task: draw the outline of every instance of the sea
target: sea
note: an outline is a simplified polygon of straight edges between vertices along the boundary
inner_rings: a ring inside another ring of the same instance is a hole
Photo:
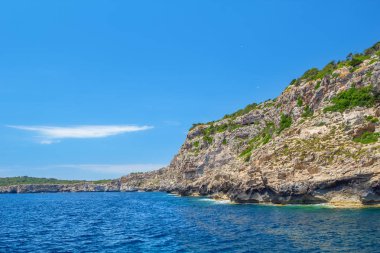
[[[218,201],[197,197],[183,197],[157,192],[112,192],[107,193],[74,193],[6,194],[0,195],[0,252],[212,252],[372,252],[380,252],[380,208],[333,208],[322,205],[297,205],[283,206],[252,204],[234,204],[227,201]]]

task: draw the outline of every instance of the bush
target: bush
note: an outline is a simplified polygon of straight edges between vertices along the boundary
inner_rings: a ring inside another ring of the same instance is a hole
[[[332,74],[332,73],[336,68],[337,70],[338,64],[334,61],[332,61],[326,65],[322,70],[318,70],[317,68],[313,68],[306,71],[300,79],[313,80],[321,79],[328,75]]]
[[[303,102],[301,97],[298,97],[297,102],[297,106],[300,107],[303,105]]]
[[[193,126],[190,128],[190,131],[197,127],[198,126],[203,124],[201,123],[196,123],[191,125]]]
[[[228,124],[221,124],[223,125],[219,125],[215,127],[216,132],[221,133],[227,130],[228,128]]]
[[[243,109],[241,109],[234,113],[225,115],[223,118],[223,119],[230,118],[235,118],[243,115],[246,114],[251,111],[257,108],[257,103],[253,103],[248,105]]]
[[[252,152],[253,148],[254,147],[250,146],[248,147],[244,150],[243,151],[239,156],[240,157],[244,157],[248,155],[250,156]]]
[[[364,53],[366,55],[372,55],[372,54],[380,52],[380,42],[375,43],[372,47],[371,47],[365,50]]]
[[[195,141],[193,145],[196,149],[197,148],[199,147],[199,141]]]
[[[266,126],[261,132],[248,142],[248,146],[239,156],[244,158],[244,161],[249,161],[252,153],[252,151],[261,146],[266,144],[270,141],[275,130],[275,124],[272,122],[267,122]]]
[[[364,144],[374,143],[377,142],[380,135],[380,133],[364,132],[361,136],[353,139],[356,142]]]
[[[203,139],[206,143],[211,144],[213,142],[213,138],[211,136],[205,135],[207,136],[203,136]]]
[[[365,117],[367,121],[371,122],[372,123],[378,123],[379,121],[379,119],[373,116],[370,115]]]
[[[370,58],[370,56],[368,55],[354,54],[356,55],[353,55],[351,60],[348,63],[348,65],[354,67],[354,68],[358,66],[365,60]]]
[[[298,79],[293,79],[288,86],[292,86],[293,85],[298,86],[300,84],[300,80]]]
[[[312,68],[308,70],[302,75],[303,76],[299,79],[311,80],[315,79],[315,77],[319,74],[319,70],[316,68]]]
[[[302,117],[306,118],[309,117],[313,116],[313,110],[307,105],[305,108],[303,114],[302,112]]]
[[[335,61],[332,61],[329,63],[320,71],[318,73],[314,78],[315,80],[317,79],[321,79],[327,75],[333,74],[332,73],[337,67],[337,63],[336,65]]]
[[[285,129],[290,127],[292,123],[292,119],[289,115],[283,114],[282,114],[280,119],[279,130],[278,128],[278,133],[280,133]]]
[[[209,124],[211,125],[207,128],[203,129],[203,134],[209,136],[207,135],[212,135],[216,133],[222,133],[228,130],[228,131],[232,131],[238,128],[242,127],[242,125],[231,122],[228,123],[219,125]]]
[[[321,82],[322,81],[318,81],[315,87],[314,86],[314,90],[316,90],[320,88]]]
[[[372,86],[368,86],[364,87],[358,88],[353,87],[347,90],[341,92],[336,95],[331,101],[334,105],[324,108],[324,112],[342,112],[348,109],[360,106],[363,107],[369,107],[374,105],[376,99],[372,92],[373,89]]]

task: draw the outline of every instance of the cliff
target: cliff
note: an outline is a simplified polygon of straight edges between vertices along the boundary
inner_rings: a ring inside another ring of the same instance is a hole
[[[189,132],[186,140],[169,166],[153,172],[132,174],[121,178],[121,190],[152,190],[172,192],[184,195],[205,195],[217,198],[227,198],[240,203],[256,203],[267,202],[284,204],[289,203],[339,203],[372,204],[380,203],[380,126],[379,122],[380,112],[380,42],[361,54],[351,55],[345,61],[328,63],[321,71],[314,68],[305,72],[303,76],[292,81],[279,97],[257,105],[253,104],[220,120],[208,123],[195,125]]]
[[[310,203],[357,204],[361,205],[380,204],[380,43],[378,43],[361,54],[349,55],[345,61],[328,63],[321,71],[315,68],[309,70],[301,77],[292,81],[278,98],[258,104],[252,104],[217,121],[195,125],[190,129],[184,144],[168,166],[156,171],[144,173],[134,173],[105,184],[95,184],[83,183],[68,185],[24,185],[0,187],[0,192],[20,193],[27,192],[130,191],[163,191],[185,195],[200,195],[228,199],[240,203],[275,203],[279,204],[296,203]]]

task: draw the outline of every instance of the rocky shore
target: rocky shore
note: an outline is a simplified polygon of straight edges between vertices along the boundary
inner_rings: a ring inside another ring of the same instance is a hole
[[[235,114],[227,115],[221,120],[194,126],[189,132],[184,144],[169,166],[153,172],[134,174],[121,178],[121,184],[124,189],[152,190],[165,191],[182,195],[197,195],[228,199],[240,203],[273,203],[277,204],[300,203],[304,204],[323,203],[357,205],[372,205],[380,203],[380,120],[380,67],[379,56],[380,44],[378,43],[363,54],[340,63],[330,63],[322,70],[311,69],[300,78],[293,81],[278,98],[256,105],[251,105]]]
[[[278,98],[258,104],[249,105],[244,109],[213,122],[194,125],[178,153],[167,167],[152,172],[131,174],[111,183],[102,185],[81,184],[75,185],[27,185],[0,187],[0,192],[51,192],[66,191],[70,192],[83,191],[163,191],[188,196],[192,195],[226,199],[239,203],[310,204],[320,203],[366,205],[374,205],[380,203],[380,72],[380,44],[378,43],[363,54],[354,56],[343,62],[331,63],[321,70],[311,69],[290,84]]]
[[[120,191],[120,180],[116,180],[109,183],[101,184],[86,183],[68,184],[26,184],[6,186],[0,186],[0,193],[44,193],[67,192],[113,192]]]

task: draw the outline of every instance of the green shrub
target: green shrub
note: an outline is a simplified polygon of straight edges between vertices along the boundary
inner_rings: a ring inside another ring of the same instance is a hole
[[[248,155],[251,155],[251,153],[253,149],[253,148],[254,147],[250,146],[248,147],[244,150],[242,152],[239,156],[240,157],[244,157]]]
[[[260,146],[267,144],[272,138],[272,136],[275,131],[275,124],[272,122],[267,122],[266,127],[256,136],[248,142],[248,146],[239,156],[244,158],[245,161],[249,161],[252,151]]]
[[[301,97],[298,97],[297,102],[297,106],[300,107],[303,105],[303,102]]]
[[[302,113],[302,117],[306,118],[309,117],[313,116],[313,111],[308,105],[304,108],[304,112]]]
[[[332,61],[326,65],[322,70],[318,70],[318,68],[313,68],[306,71],[300,79],[310,80],[314,80],[321,79],[328,75],[332,74],[333,71],[337,69],[338,65],[335,61]]]
[[[221,133],[221,132],[225,132],[228,128],[228,124],[221,124],[223,125],[219,125],[215,127],[216,132]]]
[[[341,61],[340,63],[338,63],[337,67],[338,69],[344,67],[349,67],[350,65],[349,64],[349,60],[345,61]]]
[[[199,141],[195,141],[193,144],[194,147],[197,148],[199,147]]]
[[[251,155],[247,155],[244,160],[245,162],[249,162],[250,161]]]
[[[225,138],[222,142],[223,145],[227,145],[227,140]]]
[[[228,131],[232,131],[241,127],[242,127],[242,125],[234,123],[231,120],[231,122],[219,125],[216,125],[212,124],[207,128],[204,129],[203,132],[204,135],[212,135],[216,133],[220,133],[224,132],[228,130]]]
[[[292,119],[289,115],[283,114],[282,114],[280,119],[279,130],[278,128],[278,133],[280,133],[285,129],[290,127],[292,123]]]
[[[364,87],[358,88],[353,87],[347,90],[341,92],[336,95],[331,101],[334,105],[324,108],[324,112],[342,112],[346,110],[351,108],[360,106],[365,107],[369,107],[374,105],[376,99],[372,92],[373,89],[372,86],[368,86]]]
[[[268,143],[271,139],[272,138],[272,134],[268,133],[264,133],[264,135],[262,137],[262,143],[263,145]]]
[[[354,68],[358,66],[365,60],[370,58],[370,56],[369,55],[355,54],[355,56],[354,54],[349,62],[348,61],[349,66],[355,67]]]
[[[326,76],[332,74],[332,73],[337,67],[337,63],[336,65],[335,61],[332,61],[329,63],[320,71],[318,73],[314,78],[315,80],[317,79],[321,79]]]
[[[314,90],[316,90],[320,88],[321,82],[322,81],[318,81],[314,88]]]
[[[316,68],[312,68],[308,70],[302,75],[303,76],[299,79],[311,80],[315,79],[318,74],[319,74],[319,70]]]
[[[358,137],[353,139],[354,141],[359,143],[366,144],[377,142],[380,135],[380,133],[365,132],[360,136]]]
[[[350,66],[355,67],[359,65],[363,62],[360,58],[353,58],[349,63]]]
[[[375,43],[373,46],[372,46],[364,51],[364,54],[367,55],[372,55],[372,54],[380,52],[380,42]]]
[[[257,108],[257,103],[253,103],[248,105],[243,109],[241,109],[234,113],[225,115],[223,118],[223,119],[230,118],[235,118],[243,115],[246,114],[251,111]]]
[[[213,138],[210,136],[207,135],[203,136],[203,139],[206,143],[211,144],[213,142]]]
[[[293,79],[288,86],[292,86],[293,85],[298,86],[300,84],[300,80],[298,79]]]
[[[234,123],[230,123],[229,127],[228,128],[229,131],[233,131],[237,129],[242,127],[242,125]]]
[[[370,65],[378,61],[377,59],[373,59],[369,62],[369,66]]]
[[[198,126],[203,124],[201,123],[196,123],[191,125],[193,126],[190,128],[190,131],[197,127]]]
[[[379,119],[373,116],[370,115],[365,117],[367,121],[371,122],[372,123],[378,123],[379,121]]]

